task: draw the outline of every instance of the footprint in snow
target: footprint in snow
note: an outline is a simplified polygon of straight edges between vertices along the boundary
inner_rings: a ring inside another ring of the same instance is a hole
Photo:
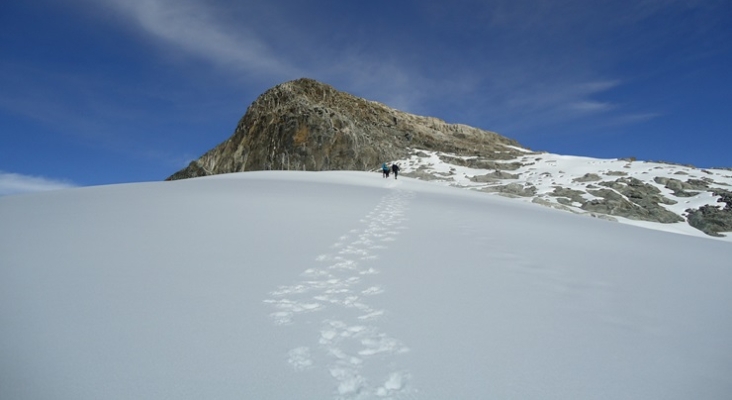
[[[387,311],[373,307],[364,302],[365,298],[376,296],[384,292],[384,286],[371,282],[380,271],[372,265],[379,256],[374,253],[387,248],[386,242],[396,241],[401,230],[405,229],[405,212],[412,194],[395,190],[383,198],[381,202],[360,221],[367,226],[362,229],[352,229],[347,234],[341,235],[331,247],[336,252],[318,255],[315,260],[321,267],[309,266],[300,275],[306,279],[293,284],[280,286],[269,294],[273,297],[263,301],[276,309],[270,315],[276,325],[294,324],[297,319],[304,319],[309,323],[316,322],[321,311],[333,307],[342,307],[344,311],[337,314],[346,320],[340,321],[325,320],[315,340],[317,347],[297,346],[287,353],[287,361],[297,372],[317,368],[315,360],[330,360],[327,364],[327,370],[336,382],[335,399],[352,400],[370,398],[398,399],[412,391],[409,384],[410,375],[408,371],[396,370],[396,360],[387,363],[393,370],[385,376],[370,376],[365,366],[376,359],[383,363],[383,357],[394,357],[409,351],[408,347],[398,340],[381,331],[376,324]],[[313,352],[323,353],[321,357],[314,357]]]

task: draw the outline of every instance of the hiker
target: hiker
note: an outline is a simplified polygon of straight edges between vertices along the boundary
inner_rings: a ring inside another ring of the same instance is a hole
[[[389,177],[389,170],[390,172],[388,165],[387,167],[387,163],[383,163],[382,166],[382,171],[384,179]]]
[[[393,165],[392,163],[391,170],[393,171],[395,179],[397,179],[398,172],[400,169],[400,168],[395,162]]]

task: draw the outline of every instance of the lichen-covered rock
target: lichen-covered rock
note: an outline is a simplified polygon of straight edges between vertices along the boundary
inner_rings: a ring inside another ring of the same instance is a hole
[[[470,178],[471,181],[479,183],[494,182],[500,180],[513,179],[517,179],[521,176],[518,174],[513,174],[506,172],[497,170],[497,171],[482,175],[477,175]]]
[[[639,206],[624,199],[620,200],[594,199],[583,204],[581,208],[584,210],[589,211],[637,220],[665,223],[683,222],[683,218],[667,210],[660,208],[647,209]]]
[[[600,197],[607,200],[626,200],[623,196],[616,191],[604,188],[594,190],[588,190],[588,193],[594,195],[592,196]]]
[[[673,191],[673,195],[677,197],[691,197],[696,196],[700,192],[686,191],[692,189],[692,185],[688,183],[675,179],[671,178],[657,177],[653,179],[655,182],[664,185],[668,189]]]
[[[705,205],[698,209],[688,210],[686,211],[689,213],[687,218],[689,225],[711,236],[721,237],[726,236],[721,234],[721,232],[728,232],[732,231],[732,212],[727,211],[711,205]]]
[[[587,201],[583,196],[585,193],[581,191],[562,187],[555,186],[553,192],[549,193],[550,196],[557,197],[557,201],[562,202],[565,197],[569,202],[567,205],[570,205],[574,202],[582,204]]]
[[[580,207],[584,210],[629,218],[630,219],[664,223],[672,223],[685,221],[680,216],[664,208],[654,201],[653,193],[650,197],[645,197],[641,196],[642,191],[634,190],[628,190],[617,182],[602,182],[611,187],[617,190],[606,189],[588,190],[588,193],[603,199],[594,199],[586,202]],[[641,186],[637,182],[633,182],[636,189]],[[627,193],[633,196],[626,199]],[[648,189],[652,194],[654,190]],[[619,192],[625,192],[621,195]],[[653,189],[658,190],[655,186]]]
[[[569,199],[564,197],[559,197],[556,199],[558,203],[568,206],[572,206],[573,204],[572,200]]]
[[[574,213],[579,213],[576,209],[572,207],[560,204],[558,204],[540,197],[535,197],[532,199],[532,203],[538,204],[544,206]]]
[[[632,178],[621,178],[611,182],[601,182],[600,185],[612,188],[625,196],[631,201],[642,206],[653,204],[657,205],[660,203],[670,205],[677,204],[675,200],[669,199],[663,196],[658,188],[650,184],[645,183],[638,179],[630,177]]]
[[[470,178],[471,182],[482,183],[495,183],[499,181],[499,179],[489,174],[484,174],[486,175],[477,175]]]
[[[473,157],[465,159],[465,158],[451,156],[442,154],[443,155],[439,155],[440,160],[447,163],[475,169],[511,170],[516,170],[523,165],[519,162],[505,162],[497,161],[494,159],[483,157]]]
[[[692,226],[711,236],[721,237],[726,235],[720,234],[723,232],[732,232],[732,192],[721,189],[715,189],[713,194],[720,197],[717,201],[725,204],[724,209],[718,206],[706,205],[698,209],[687,209],[688,214],[687,221]]]
[[[705,181],[706,180],[692,179],[688,179],[686,183],[688,184],[688,189],[695,190],[704,191],[708,190],[709,186],[709,182]]]
[[[404,176],[418,179],[427,181],[440,180],[444,180],[448,178],[435,175],[428,172],[424,170],[416,170],[416,171],[400,173],[401,176]]]
[[[677,197],[693,197],[699,194],[700,192],[691,191],[677,190],[672,193],[672,194]]]
[[[573,179],[573,182],[583,183],[584,182],[590,182],[599,181],[603,179],[598,175],[593,173],[586,173],[586,174],[581,177],[580,177]]]
[[[309,79],[300,79],[279,85],[267,91],[254,101],[238,124],[231,137],[182,170],[172,175],[168,180],[225,173],[255,170],[372,170],[386,161],[406,158],[409,147],[447,152],[461,156],[476,156],[486,163],[490,160],[511,159],[526,154],[507,146],[520,146],[517,142],[492,132],[457,124],[449,124],[436,118],[413,115],[339,91],[328,85]]]
[[[525,197],[529,197],[534,196],[537,192],[536,186],[531,185],[525,185],[518,183],[510,183],[506,185],[487,186],[479,190],[486,192],[497,193],[510,196]]]

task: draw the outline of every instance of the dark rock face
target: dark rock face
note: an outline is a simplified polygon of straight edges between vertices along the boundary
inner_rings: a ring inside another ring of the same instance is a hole
[[[508,183],[510,184],[503,185],[491,186],[480,189],[481,191],[493,193],[497,193],[511,197],[530,197],[535,195],[537,191],[536,187],[532,185],[525,185],[518,183]]]
[[[692,197],[700,193],[698,192],[690,192],[686,190],[693,189],[692,185],[673,178],[656,177],[654,180],[657,183],[665,185],[665,187],[673,191],[673,195],[677,197]]]
[[[518,179],[520,176],[517,174],[513,174],[502,171],[496,170],[494,172],[482,175],[477,175],[472,177],[470,181],[477,182],[494,182],[499,180],[508,179]]]
[[[688,215],[687,219],[689,224],[694,227],[711,236],[722,237],[721,232],[732,232],[732,192],[724,190],[718,189],[712,193],[720,197],[717,201],[726,204],[724,208],[717,207],[710,205],[705,205],[698,209],[687,209]]]
[[[570,205],[574,202],[582,204],[587,201],[583,196],[584,192],[577,190],[555,186],[553,192],[548,194],[551,196],[557,197],[557,201],[566,205]]]
[[[483,161],[515,158],[521,153],[506,146],[521,146],[516,142],[495,133],[457,124],[449,124],[436,118],[419,116],[402,112],[337,90],[332,87],[310,79],[300,79],[276,86],[263,94],[249,107],[231,137],[182,170],[175,173],[168,180],[181,179],[208,175],[255,170],[370,170],[377,168],[385,161],[406,158],[409,147],[441,151],[463,156],[478,156]]]
[[[625,196],[631,201],[644,207],[650,203],[656,204],[661,203],[671,205],[676,204],[677,202],[662,196],[660,190],[654,186],[643,182],[634,178],[622,178],[612,182],[601,182],[600,185],[612,188]]]
[[[688,184],[690,189],[695,190],[706,191],[709,187],[709,183],[703,180],[693,179],[688,179],[686,183]]]
[[[587,173],[581,177],[573,179],[573,182],[580,182],[578,183],[587,182],[591,182],[603,180],[602,179],[599,175],[591,173]]]
[[[658,204],[675,204],[676,202],[661,195],[659,189],[634,178],[621,178],[612,182],[602,182],[598,184],[608,188],[595,190],[588,190],[588,193],[603,198],[589,201],[584,203],[581,208],[588,211],[620,216],[631,219],[665,223],[672,223],[685,221],[682,217],[666,209]]]
[[[646,209],[624,199],[596,199],[584,203],[581,208],[584,210],[594,212],[637,220],[665,223],[683,222],[683,218],[671,212],[661,208]]]
[[[418,179],[426,181],[442,180],[446,178],[443,177],[434,175],[422,170],[418,170],[413,172],[401,173],[400,175],[404,176]]]
[[[439,156],[440,160],[446,163],[472,168],[479,169],[510,170],[516,170],[523,165],[519,162],[501,162],[496,160],[508,159],[515,158],[515,155],[510,156],[510,153],[497,153],[492,155],[475,157],[468,159],[466,159],[444,155]]]

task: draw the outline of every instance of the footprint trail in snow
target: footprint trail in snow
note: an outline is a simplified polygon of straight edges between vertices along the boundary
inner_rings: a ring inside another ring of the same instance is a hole
[[[301,274],[304,279],[291,285],[281,286],[268,294],[272,297],[263,301],[276,309],[271,315],[276,325],[305,324],[316,327],[312,342],[299,345],[288,352],[287,361],[297,371],[314,370],[323,362],[325,369],[336,382],[334,398],[342,400],[371,399],[402,399],[413,394],[408,371],[398,368],[398,356],[409,351],[408,346],[379,329],[378,321],[388,311],[369,305],[369,300],[387,290],[378,279],[379,271],[378,253],[397,240],[404,227],[406,210],[414,193],[395,189],[380,200],[377,206],[360,221],[366,227],[352,230],[342,236],[331,246],[332,251],[317,256],[310,267]],[[378,365],[388,365],[390,370],[379,370]]]

